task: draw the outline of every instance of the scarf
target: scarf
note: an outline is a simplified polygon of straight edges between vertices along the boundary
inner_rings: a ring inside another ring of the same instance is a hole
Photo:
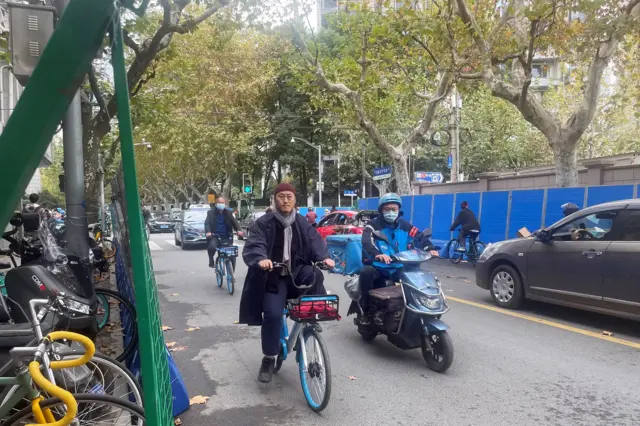
[[[296,219],[296,213],[294,209],[290,214],[286,216],[282,214],[279,210],[273,208],[273,213],[275,217],[280,223],[283,226],[284,230],[283,257],[282,262],[287,264],[290,268],[291,252],[291,248],[293,233],[292,226]]]

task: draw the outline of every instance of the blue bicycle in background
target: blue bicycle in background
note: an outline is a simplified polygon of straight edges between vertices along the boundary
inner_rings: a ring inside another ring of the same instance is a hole
[[[329,402],[331,390],[331,369],[329,357],[325,342],[320,334],[321,328],[317,323],[323,321],[329,321],[340,320],[339,311],[339,299],[337,295],[303,295],[295,299],[287,300],[287,306],[283,313],[281,336],[281,346],[274,372],[279,371],[284,361],[292,351],[296,351],[296,356],[302,389],[308,405],[314,412],[320,412],[325,409]],[[309,289],[314,285],[296,285],[293,276],[289,273],[294,286],[303,292]],[[290,333],[287,324],[287,317],[291,318],[295,323]],[[288,269],[287,265],[282,263],[274,263],[272,267]],[[315,264],[316,268],[322,263]]]
[[[234,274],[234,269],[232,259],[238,257],[238,246],[233,245],[222,246],[220,237],[218,237],[217,257],[215,263],[215,268],[217,285],[220,289],[224,282],[226,276],[227,288],[230,295],[234,294],[235,279]]]

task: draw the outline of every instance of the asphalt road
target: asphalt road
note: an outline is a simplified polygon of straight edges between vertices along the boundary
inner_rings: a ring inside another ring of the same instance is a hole
[[[473,267],[465,264],[454,266],[446,260],[434,260],[427,264],[442,281],[452,309],[442,319],[451,326],[450,332],[455,348],[455,360],[448,373],[438,374],[427,369],[419,350],[403,351],[394,347],[381,335],[372,343],[365,343],[357,333],[351,317],[347,318],[348,298],[343,289],[344,277],[328,275],[325,282],[329,291],[341,296],[342,321],[323,325],[331,360],[333,389],[330,404],[320,416],[307,408],[301,389],[295,361],[288,360],[270,385],[257,384],[256,378],[261,358],[259,328],[237,325],[238,306],[246,269],[242,261],[238,262],[236,295],[231,296],[223,289],[217,288],[213,271],[207,267],[205,250],[196,249],[183,251],[173,245],[173,235],[152,235],[150,244],[161,300],[163,323],[174,328],[165,333],[166,342],[175,341],[188,348],[173,354],[191,394],[211,397],[205,405],[195,405],[180,417],[184,425],[409,425],[640,425],[640,328],[638,323],[531,302],[515,317],[493,307],[488,293],[475,286]],[[201,327],[198,331],[186,332],[187,327]],[[612,338],[602,335],[602,330],[613,333]]]

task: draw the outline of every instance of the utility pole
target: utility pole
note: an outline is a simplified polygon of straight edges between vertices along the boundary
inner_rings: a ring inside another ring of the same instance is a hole
[[[449,127],[451,135],[451,154],[452,158],[451,173],[451,182],[458,182],[460,171],[460,162],[459,155],[460,157],[459,134],[459,110],[461,106],[461,102],[456,88],[454,84],[451,93],[451,111],[449,123]]]
[[[89,248],[87,243],[88,233],[88,225],[86,216],[83,143],[81,105],[80,91],[76,91],[63,121],[63,141],[65,174],[66,216],[65,223],[68,248],[81,259],[88,259]],[[54,3],[60,17],[70,0],[59,0]]]
[[[337,172],[338,178],[338,186],[337,184],[338,190],[338,207],[341,207],[341,201],[340,174],[340,154],[338,154],[337,166],[338,166]]]
[[[105,193],[104,178],[105,174],[104,167],[104,163],[100,152],[98,152],[99,169],[97,175],[98,175],[100,190],[100,220],[101,230],[104,235],[106,230],[105,209]]]
[[[366,198],[366,146],[363,142],[362,149],[362,191],[361,198]]]

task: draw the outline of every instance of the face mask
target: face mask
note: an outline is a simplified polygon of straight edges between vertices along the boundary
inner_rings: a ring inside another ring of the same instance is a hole
[[[219,203],[217,204],[216,205],[216,209],[220,211],[224,210],[226,206],[227,205]]]
[[[384,220],[388,223],[394,223],[398,216],[398,212],[394,211],[389,211],[383,213]]]

